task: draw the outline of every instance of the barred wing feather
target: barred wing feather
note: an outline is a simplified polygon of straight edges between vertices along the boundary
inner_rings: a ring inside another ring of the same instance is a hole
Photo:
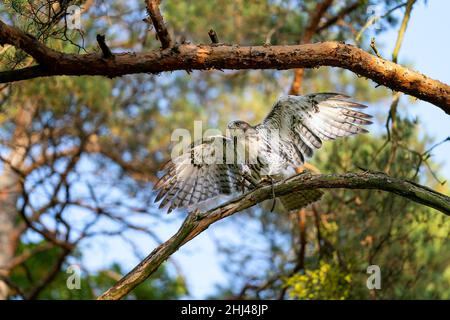
[[[161,201],[160,208],[168,206],[168,213],[174,209],[191,206],[219,195],[226,195],[237,191],[240,181],[240,166],[233,164],[227,164],[224,157],[227,152],[218,152],[218,146],[223,145],[225,149],[230,148],[230,139],[223,136],[212,136],[197,144],[192,144],[187,152],[168,162],[163,169],[165,173],[153,188],[158,192],[155,202]]]
[[[369,120],[371,116],[355,109],[363,109],[367,106],[349,100],[349,97],[341,94],[333,93],[317,93],[303,96],[286,96],[282,97],[277,101],[268,115],[259,126],[271,130],[278,130],[280,135],[280,140],[292,148],[297,150],[303,154],[298,156],[301,158],[304,156],[311,157],[316,149],[321,148],[323,141],[368,132],[360,125],[367,125],[373,123]],[[297,165],[302,164],[297,161]]]

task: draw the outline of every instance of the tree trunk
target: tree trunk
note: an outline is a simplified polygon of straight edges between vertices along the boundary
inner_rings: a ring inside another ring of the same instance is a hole
[[[17,206],[17,202],[22,192],[20,180],[20,177],[16,170],[21,168],[26,155],[29,144],[27,129],[31,123],[34,111],[33,107],[27,105],[19,109],[15,120],[16,126],[11,143],[11,151],[3,165],[2,172],[0,176],[0,276],[4,277],[8,277],[10,273],[10,264],[14,256],[17,244],[17,229],[16,231],[18,217]],[[0,300],[4,300],[8,298],[10,291],[8,284],[0,278]]]
[[[0,275],[3,276],[8,277],[9,273],[9,265],[14,255],[15,248],[14,241],[15,221],[16,223],[17,213],[16,205],[20,192],[20,188],[17,175],[10,167],[5,165],[3,169],[3,173],[0,177]],[[4,300],[8,297],[9,289],[5,281],[0,280],[0,300]]]

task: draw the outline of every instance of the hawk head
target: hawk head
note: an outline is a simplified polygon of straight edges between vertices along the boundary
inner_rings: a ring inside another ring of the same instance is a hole
[[[227,127],[231,136],[233,137],[237,136],[237,137],[245,135],[249,135],[248,134],[256,131],[256,129],[248,123],[244,121],[238,120],[234,121],[229,122]]]

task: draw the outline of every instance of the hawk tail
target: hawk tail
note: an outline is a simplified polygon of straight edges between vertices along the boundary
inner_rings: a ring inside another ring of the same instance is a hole
[[[288,211],[297,210],[302,208],[310,204],[319,200],[323,196],[324,192],[318,189],[313,190],[303,190],[299,191],[280,197],[280,199],[283,205]]]

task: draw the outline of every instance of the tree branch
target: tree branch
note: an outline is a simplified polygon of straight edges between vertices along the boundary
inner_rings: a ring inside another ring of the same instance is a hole
[[[212,43],[214,44],[218,44],[219,42],[218,36],[216,32],[212,29],[210,29],[208,33],[208,34],[210,38]]]
[[[48,47],[44,44],[39,41],[31,35],[13,26],[9,26],[0,20],[0,45],[10,44],[24,51],[31,56],[38,62],[41,64],[47,64],[57,60],[64,54],[60,53]]]
[[[374,56],[354,46],[336,42],[323,42],[311,44],[278,46],[201,45],[184,44],[178,46],[176,50],[169,49],[151,51],[147,53],[127,53],[115,54],[115,59],[105,60],[101,54],[72,54],[56,53],[50,48],[38,52],[49,52],[51,64],[43,66],[34,66],[13,71],[0,72],[0,83],[11,82],[45,76],[68,75],[99,75],[112,77],[138,73],[158,73],[166,71],[184,70],[237,69],[276,69],[283,70],[295,68],[314,68],[322,66],[338,67],[350,70],[357,74],[368,78],[395,91],[400,91],[436,105],[450,115],[450,86],[392,62]],[[26,33],[21,36],[26,38]]]
[[[145,0],[148,14],[149,15],[155,29],[157,36],[160,41],[162,45],[162,49],[165,49],[171,47],[172,41],[164,22],[164,21],[159,9],[160,0]]]
[[[102,52],[103,56],[103,58],[108,59],[113,57],[113,55],[110,49],[107,45],[105,39],[105,35],[97,34],[96,38],[99,46]]]
[[[182,246],[202,232],[215,222],[239,212],[265,200],[272,198],[273,191],[277,197],[301,190],[325,188],[370,189],[384,190],[436,209],[450,216],[450,197],[446,196],[428,188],[409,181],[393,178],[383,173],[364,172],[360,173],[332,174],[314,175],[307,173],[300,174],[270,186],[261,187],[209,211],[203,213],[195,212],[189,214],[176,234],[155,249],[129,273],[98,298],[102,300],[113,299],[121,299],[156,271],[160,265]]]
[[[410,17],[412,10],[413,7],[416,1],[417,0],[408,0],[406,7],[405,13],[399,30],[398,35],[395,46],[392,56],[392,62],[397,63],[398,54],[402,44],[404,36]]]
[[[332,4],[333,0],[324,0],[318,3],[315,8],[310,14],[308,19],[308,23],[302,36],[299,43],[302,44],[306,43],[310,43],[317,29],[321,19],[327,10]],[[294,79],[291,86],[289,93],[293,95],[298,95],[301,90],[301,86],[304,73],[304,68],[300,68],[295,70],[294,75]]]
[[[318,27],[316,31],[320,32],[328,28],[336,23],[355,10],[359,7],[363,5],[364,5],[365,2],[361,0],[357,0],[353,3],[352,3],[338,12],[336,15],[330,18],[319,27]]]
[[[279,46],[200,45],[185,44],[177,46],[177,50],[168,49],[151,51],[147,53],[127,53],[115,54],[115,59],[105,59],[99,54],[67,54],[53,50],[17,28],[9,26],[0,21],[0,44],[10,44],[25,51],[36,59],[41,65],[10,71],[0,72],[0,83],[5,83],[47,76],[66,75],[99,75],[111,77],[137,73],[158,73],[166,71],[184,70],[235,69],[276,69],[313,68],[323,66],[330,66],[344,68],[371,79],[396,91],[400,91],[438,106],[450,115],[450,86],[397,64],[372,55],[360,49],[353,46],[335,42],[327,42],[311,44]],[[154,1],[149,2],[154,5]]]

